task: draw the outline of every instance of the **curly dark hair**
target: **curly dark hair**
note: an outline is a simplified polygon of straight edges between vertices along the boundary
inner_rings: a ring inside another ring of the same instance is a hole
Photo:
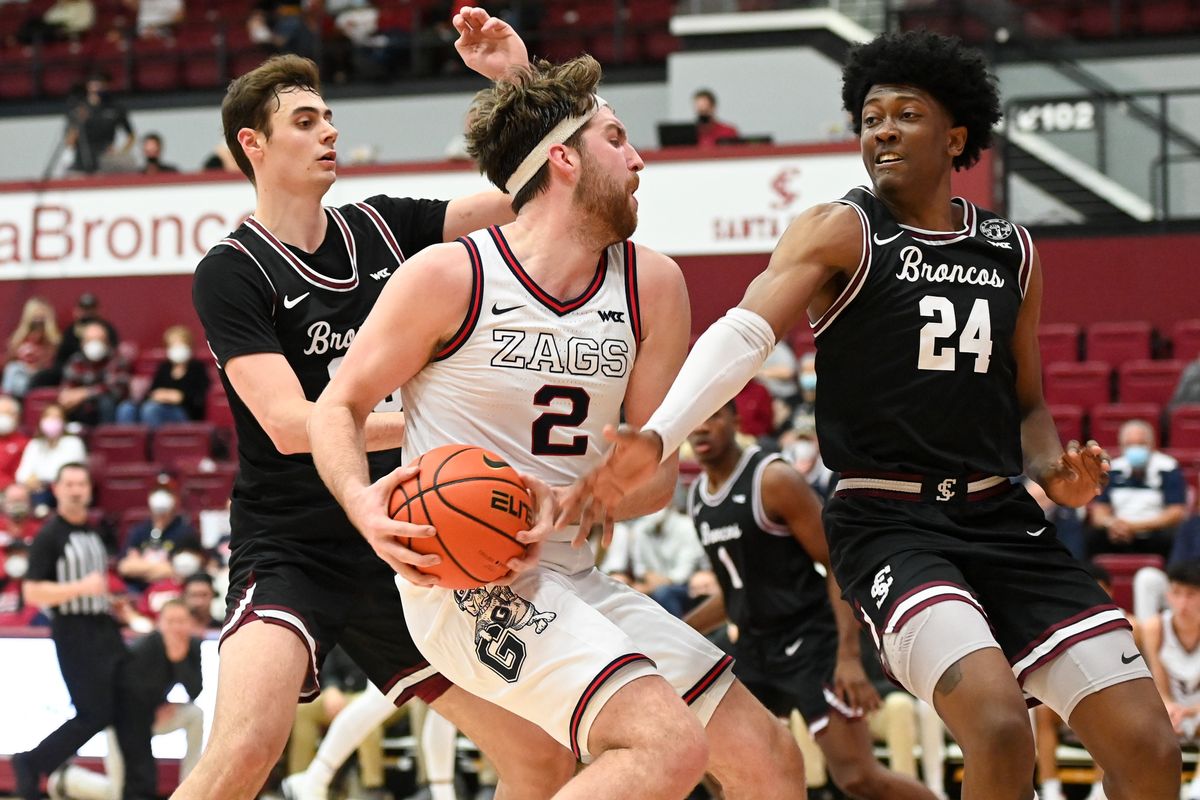
[[[967,140],[963,152],[952,160],[955,169],[966,169],[977,162],[981,152],[991,146],[992,128],[1002,115],[996,82],[979,50],[964,46],[960,39],[922,30],[883,34],[870,42],[851,48],[843,72],[842,98],[845,109],[851,113],[853,132],[861,134],[863,100],[874,85],[893,84],[913,86],[928,92],[947,110],[955,126],[967,127]]]

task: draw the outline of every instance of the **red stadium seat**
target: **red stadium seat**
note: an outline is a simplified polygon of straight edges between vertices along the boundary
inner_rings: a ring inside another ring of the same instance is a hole
[[[148,348],[139,352],[133,364],[133,375],[151,377],[153,376],[158,366],[166,357],[166,352],[164,348],[157,347],[155,348]]]
[[[130,464],[110,466],[102,480],[98,484],[98,503],[110,516],[119,517],[128,510],[145,506],[150,491],[155,484],[161,469],[157,465],[144,462],[140,464]]]
[[[1151,35],[1165,34],[1170,35],[1177,35],[1187,29],[1190,15],[1189,0],[1141,0],[1137,3],[1138,21],[1140,32]]]
[[[236,464],[216,464],[214,469],[205,470],[197,467],[189,468],[183,471],[180,482],[181,507],[193,514],[203,510],[225,508],[231,494],[234,480],[237,473]]]
[[[1133,578],[1137,571],[1145,567],[1163,568],[1163,560],[1161,556],[1146,554],[1100,554],[1092,559],[1096,564],[1105,568],[1112,576],[1113,600],[1116,604],[1127,611],[1132,611],[1132,590]]]
[[[1083,409],[1076,405],[1051,405],[1048,409],[1052,416],[1061,440],[1064,444],[1070,440],[1083,441]]]
[[[1148,422],[1158,433],[1160,426],[1161,406],[1147,403],[1116,403],[1092,407],[1090,411],[1090,437],[1096,440],[1104,447],[1111,449],[1118,447],[1118,430],[1124,422],[1134,419],[1140,419]]]
[[[1200,448],[1200,404],[1182,404],[1172,409],[1169,419],[1169,440],[1172,448]]]
[[[1079,356],[1080,326],[1070,323],[1040,325],[1038,332],[1042,363],[1047,364],[1061,362],[1078,362]]]
[[[787,342],[797,357],[809,352],[815,352],[816,348],[813,332],[811,326],[807,324],[802,324],[795,327],[787,336]]]
[[[223,385],[218,379],[210,384],[206,402],[206,421],[219,428],[226,428],[231,429],[235,426],[228,398]]]
[[[170,469],[176,469],[180,463],[189,459],[194,460],[211,456],[214,426],[206,422],[186,423],[168,424],[161,426],[155,431],[151,445],[152,459]]]
[[[1177,360],[1159,360],[1155,361],[1131,361],[1118,366],[1118,399],[1122,402],[1145,402],[1166,405],[1174,392],[1185,364]]]
[[[101,425],[94,429],[89,436],[88,446],[90,452],[104,457],[107,466],[145,462],[147,458],[147,444],[150,430],[148,426],[137,424]]]
[[[1088,360],[1101,361],[1118,364],[1128,361],[1151,359],[1152,354],[1151,350],[1152,330],[1149,322],[1097,322],[1088,326],[1086,337],[1086,356]]]
[[[1078,405],[1086,407],[1108,403],[1111,398],[1111,366],[1106,362],[1087,361],[1078,363],[1064,363],[1050,364],[1045,367],[1044,388],[1045,399],[1048,404],[1057,405]]]
[[[1172,447],[1163,449],[1164,452],[1177,460],[1182,468],[1195,468],[1200,467],[1200,448],[1181,448]]]
[[[1180,360],[1189,361],[1200,357],[1200,320],[1193,319],[1177,321],[1172,328],[1173,357]]]
[[[47,406],[56,403],[61,387],[40,387],[29,390],[23,400],[22,426],[32,435],[37,433],[38,425],[42,413]]]

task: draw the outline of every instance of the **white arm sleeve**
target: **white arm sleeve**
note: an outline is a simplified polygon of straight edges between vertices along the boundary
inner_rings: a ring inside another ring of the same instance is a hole
[[[756,374],[775,346],[776,340],[770,324],[759,315],[746,309],[734,307],[711,326],[697,341],[666,396],[643,429],[657,432],[663,441],[663,459],[670,457],[691,432],[737,394]]]

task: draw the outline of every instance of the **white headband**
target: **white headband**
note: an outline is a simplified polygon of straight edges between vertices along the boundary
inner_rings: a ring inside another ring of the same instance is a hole
[[[504,189],[510,196],[514,196],[522,190],[548,160],[551,147],[562,144],[582,127],[604,106],[608,105],[606,101],[598,95],[593,95],[594,101],[592,108],[580,116],[565,118],[553,127],[527,155],[505,183]]]

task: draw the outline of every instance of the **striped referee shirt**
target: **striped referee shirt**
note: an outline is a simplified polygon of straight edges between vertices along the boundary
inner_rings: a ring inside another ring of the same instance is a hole
[[[26,580],[68,583],[80,580],[96,571],[107,575],[109,556],[101,535],[86,524],[75,525],[58,516],[53,516],[43,527],[30,547],[29,566]],[[106,595],[78,597],[47,610],[58,615],[108,615],[111,611],[110,599]]]

